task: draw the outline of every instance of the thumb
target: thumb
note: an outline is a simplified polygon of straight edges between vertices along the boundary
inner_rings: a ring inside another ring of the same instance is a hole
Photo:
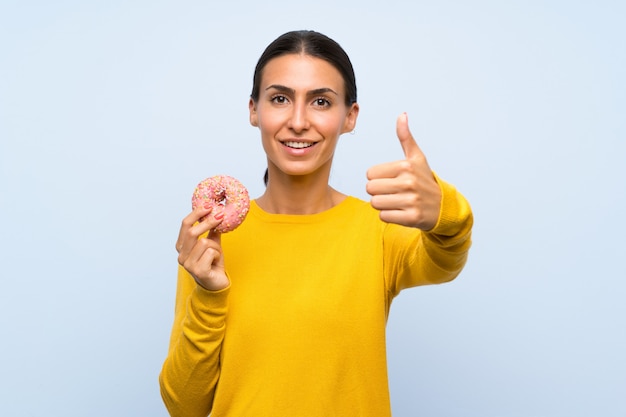
[[[396,132],[399,139],[406,158],[410,159],[414,157],[419,156],[422,154],[421,150],[417,144],[411,133],[409,129],[408,122],[408,117],[406,113],[402,113],[397,119]]]
[[[207,237],[210,241],[211,240],[221,247],[221,233],[215,229],[222,223],[224,215],[223,210],[218,209],[214,210],[215,214],[210,220],[214,222],[208,232]]]
[[[209,230],[207,237],[210,241],[211,240],[221,247],[221,232],[218,231],[217,228],[222,222],[224,217],[224,213],[223,209],[218,209],[216,213],[211,220],[216,220],[216,224]]]
[[[214,228],[210,230],[207,236],[208,239],[213,241],[219,245],[220,245],[221,248],[221,235],[223,234]]]
[[[221,238],[222,232],[216,231],[214,227],[208,232],[207,239],[213,242],[217,245],[216,249],[219,251],[219,255],[214,258],[212,262],[213,265],[223,268],[224,266],[224,258],[222,255]]]

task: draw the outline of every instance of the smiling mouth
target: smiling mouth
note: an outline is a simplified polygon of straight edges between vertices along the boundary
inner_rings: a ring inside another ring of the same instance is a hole
[[[282,144],[290,148],[297,149],[302,149],[310,147],[315,145],[317,143],[315,142],[308,142],[288,141],[284,141],[286,142],[282,142]]]

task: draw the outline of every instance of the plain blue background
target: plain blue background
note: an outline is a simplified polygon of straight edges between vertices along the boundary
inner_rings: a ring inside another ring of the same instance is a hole
[[[434,170],[465,193],[475,210],[474,244],[467,268],[454,283],[405,291],[393,304],[388,326],[390,387],[395,416],[535,417],[540,416],[626,416],[625,252],[626,8],[622,1],[319,1],[315,2],[101,1],[0,1],[0,332],[0,413],[4,416],[165,416],[156,380],[166,353],[173,312],[176,264],[175,239],[197,181],[221,172],[240,178],[255,197],[261,193],[265,160],[257,130],[249,126],[247,105],[254,65],[265,46],[285,30],[314,28],[338,40],[351,56],[356,71],[361,111],[355,134],[340,139],[331,181],[340,190],[365,199],[365,171],[372,165],[403,157],[395,132],[396,116],[406,110],[413,132]]]

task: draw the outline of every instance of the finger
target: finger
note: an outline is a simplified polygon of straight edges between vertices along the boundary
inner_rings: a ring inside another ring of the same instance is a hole
[[[202,256],[199,260],[199,265],[204,265],[208,274],[211,275],[211,271],[215,271],[215,268],[219,269],[223,269],[224,264],[221,250],[214,248],[209,248],[204,252]]]
[[[215,265],[223,268],[224,264],[221,247],[221,233],[213,229],[209,233],[206,240],[211,241],[211,247],[218,253],[213,256],[212,263]]]
[[[422,156],[422,152],[410,131],[408,124],[408,116],[406,113],[402,113],[397,119],[396,132],[399,139],[406,158],[409,159],[417,157]]]
[[[183,220],[176,245],[176,249],[180,254],[186,247],[189,249],[194,246],[198,238],[218,226],[223,221],[223,213],[221,216],[219,212],[213,214],[213,208],[199,207],[195,209]]]
[[[194,225],[196,223],[200,222],[214,210],[214,206],[207,204],[203,206],[202,205],[195,207],[189,215],[183,220],[183,224],[190,226]]]
[[[221,261],[221,249],[213,242],[208,239],[199,239],[189,253],[185,255],[179,255],[179,262],[197,281],[207,279],[210,275],[214,265],[215,265]]]
[[[372,207],[380,211],[387,210],[395,210],[393,209],[401,210],[402,199],[395,195],[382,194],[384,195],[375,195],[371,198],[370,203]]]
[[[403,225],[410,225],[405,222],[406,212],[402,210],[384,210],[379,212],[379,216],[381,220],[387,223],[391,223]]]
[[[221,256],[221,247],[211,240],[205,238],[201,238],[196,243],[186,258],[185,262],[190,265],[202,265],[209,270],[213,263],[215,259]]]
[[[215,229],[218,225],[222,223],[224,215],[223,212],[219,211],[213,210],[203,217],[192,227],[192,231],[191,236],[196,239],[209,233]]]
[[[368,169],[366,174],[368,180],[371,180],[385,178],[395,178],[403,172],[409,171],[411,169],[411,165],[405,160],[401,160],[399,161],[389,162],[380,164],[373,166]]]
[[[212,241],[221,247],[221,237],[222,233],[221,233],[215,229],[215,227],[211,229],[210,230],[206,238]]]
[[[208,215],[212,210],[212,208],[196,207],[192,212],[183,219],[179,232],[179,235],[176,244],[176,250],[180,253],[183,248],[184,242],[193,236],[192,230],[194,226],[198,223],[200,219]]]
[[[367,193],[373,196],[380,195],[393,195],[403,193],[410,193],[416,188],[416,182],[413,177],[406,176],[401,178],[388,178],[376,179],[368,181],[366,185],[366,189]]]
[[[377,179],[369,180],[366,184],[366,192],[372,196],[384,194],[390,194],[389,188],[393,186],[393,179],[382,178],[384,179]]]

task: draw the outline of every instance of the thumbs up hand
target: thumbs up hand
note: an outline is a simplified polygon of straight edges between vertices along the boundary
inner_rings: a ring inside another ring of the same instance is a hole
[[[442,196],[440,187],[437,183],[424,155],[409,130],[407,114],[404,113],[398,117],[396,131],[405,156],[404,160],[385,163],[371,167],[367,172],[368,183],[365,190],[372,196],[371,201],[372,206],[380,211],[380,217],[383,221],[421,229],[426,231],[432,229],[438,221]]]

